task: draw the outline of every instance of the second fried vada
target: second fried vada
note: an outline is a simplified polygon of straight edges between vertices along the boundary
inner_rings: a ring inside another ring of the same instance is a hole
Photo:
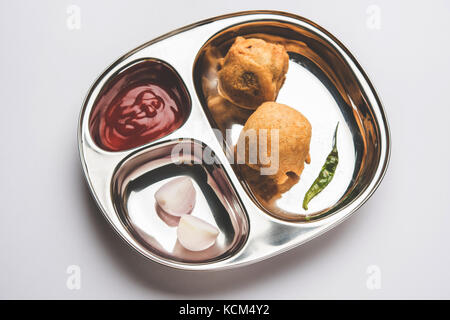
[[[285,183],[288,179],[290,175],[294,174],[299,178],[304,168],[304,163],[310,163],[310,154],[309,154],[312,129],[311,125],[305,116],[298,111],[286,105],[273,102],[266,102],[259,106],[256,110],[248,119],[240,134],[236,148],[238,163],[243,163],[252,169],[260,171],[264,168],[272,167],[276,164],[275,171],[271,174],[269,178],[279,185]],[[256,138],[251,141],[252,132]],[[266,137],[262,138],[262,133],[266,133]],[[277,141],[273,141],[273,137],[277,137]],[[271,134],[276,129],[276,135]],[[276,159],[278,163],[273,163]],[[276,152],[279,154],[270,154]]]

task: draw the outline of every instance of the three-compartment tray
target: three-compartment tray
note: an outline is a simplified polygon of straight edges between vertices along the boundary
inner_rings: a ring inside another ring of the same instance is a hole
[[[147,258],[171,267],[188,270],[218,270],[252,263],[275,255],[299,245],[336,226],[359,208],[377,188],[386,171],[390,152],[390,137],[387,120],[379,99],[368,78],[355,59],[341,43],[323,28],[304,18],[287,13],[268,11],[252,11],[226,15],[199,22],[166,34],[131,51],[112,64],[98,79],[91,88],[85,100],[80,116],[78,137],[80,154],[85,176],[94,198],[105,217],[128,244]],[[284,44],[290,59],[286,82],[281,89],[276,101],[298,109],[309,119],[313,128],[311,142],[311,164],[303,171],[300,181],[274,202],[266,203],[249,184],[230,157],[229,153],[248,115],[248,111],[218,103],[217,84],[217,61],[224,56],[237,36],[256,37]],[[126,150],[113,151],[101,145],[93,133],[96,116],[123,86],[132,81],[140,81],[145,79],[156,82],[170,80],[184,115],[177,129],[148,143],[144,142]],[[158,210],[153,195],[164,182],[175,176],[191,176],[197,193],[195,215],[217,226],[221,232],[214,246],[201,252],[189,252],[179,244],[171,218]],[[337,121],[340,123],[338,136],[340,160],[334,179],[326,189],[312,201],[307,212],[301,208],[302,197],[316,176],[331,146],[331,138]],[[231,139],[222,139],[228,133]]]

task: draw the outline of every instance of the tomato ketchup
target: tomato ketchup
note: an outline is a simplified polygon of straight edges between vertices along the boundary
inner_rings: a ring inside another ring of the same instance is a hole
[[[147,60],[127,68],[116,76],[101,92],[96,102],[90,117],[90,132],[94,140],[100,147],[110,151],[121,151],[140,146],[165,136],[179,128],[188,117],[190,110],[190,101],[184,85],[178,75],[168,65],[156,60]]]

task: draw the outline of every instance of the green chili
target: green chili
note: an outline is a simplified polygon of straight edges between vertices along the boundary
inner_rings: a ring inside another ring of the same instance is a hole
[[[308,208],[308,204],[312,198],[313,198],[318,194],[330,183],[334,176],[339,160],[338,156],[337,143],[337,133],[339,122],[336,127],[334,135],[333,140],[332,150],[327,157],[325,163],[322,168],[318,176],[309,189],[306,193],[303,202],[303,207],[306,211]]]

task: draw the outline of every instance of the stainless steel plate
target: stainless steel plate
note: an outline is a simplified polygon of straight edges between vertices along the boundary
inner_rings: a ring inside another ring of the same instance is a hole
[[[189,270],[212,270],[228,268],[259,261],[299,245],[332,228],[358,209],[377,188],[386,170],[390,152],[390,135],[384,111],[373,87],[357,61],[339,41],[321,27],[301,17],[285,13],[269,11],[253,11],[227,15],[199,22],[175,31],[149,42],[126,54],[107,69],[92,86],[82,108],[79,124],[79,149],[85,175],[91,191],[101,211],[114,228],[133,248],[146,257],[168,266]],[[286,81],[276,101],[298,109],[308,118],[312,125],[311,155],[312,161],[302,173],[301,180],[274,202],[267,202],[242,174],[239,168],[231,164],[227,156],[249,113],[232,107],[224,109],[216,90],[217,60],[224,56],[234,39],[239,35],[256,37],[283,43],[289,52],[290,63]],[[99,98],[128,67],[138,65],[142,61],[162,61],[180,80],[180,91],[189,96],[182,98],[189,115],[181,127],[167,135],[149,143],[124,151],[109,151],[99,146],[90,134],[89,123],[92,111]],[[167,179],[182,175],[191,176],[199,195],[195,213],[219,228],[221,232],[215,245],[204,252],[194,254],[183,249],[177,242],[172,221],[156,210],[152,193]],[[308,212],[301,209],[302,197],[317,175],[331,147],[332,133],[338,120],[340,124],[338,139],[340,161],[335,177],[328,187],[312,201]],[[223,132],[229,128],[232,133],[231,144],[216,138],[215,127]],[[185,153],[182,160],[172,156],[172,149],[182,146],[189,147],[192,152]],[[206,150],[214,160],[211,164],[195,162]]]

